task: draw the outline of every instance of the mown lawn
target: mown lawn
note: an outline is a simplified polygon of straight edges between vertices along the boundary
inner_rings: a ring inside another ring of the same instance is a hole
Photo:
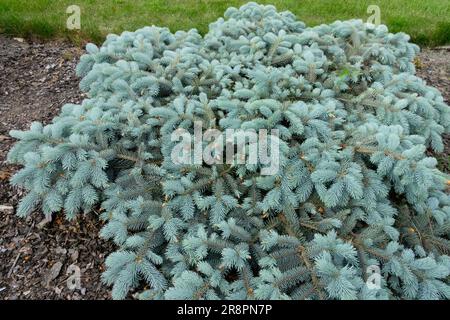
[[[25,0],[0,0],[0,32],[21,37],[35,36],[43,38],[68,38],[76,42],[92,41],[100,43],[107,33],[119,33],[125,30],[133,30],[148,25],[168,26],[172,31],[183,29],[196,28],[202,33],[206,32],[209,23],[221,16],[227,7],[241,5],[248,1],[197,0]],[[353,18],[368,19],[367,7],[372,4],[380,6],[381,11],[381,22],[388,25],[392,32],[402,31],[411,35],[414,42],[424,45],[450,44],[450,0],[285,0],[267,0],[258,3],[273,4],[280,10],[290,10],[308,25],[312,25]],[[71,31],[66,29],[66,21],[69,15],[65,9],[70,5],[78,5],[81,9],[81,31]]]

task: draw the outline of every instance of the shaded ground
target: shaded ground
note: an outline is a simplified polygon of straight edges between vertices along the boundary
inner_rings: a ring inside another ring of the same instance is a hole
[[[100,279],[105,257],[112,249],[112,245],[98,238],[100,226],[94,213],[83,217],[79,217],[77,221],[69,222],[59,217],[52,222],[44,223],[42,215],[36,212],[26,219],[17,218],[14,214],[14,208],[24,191],[9,186],[8,179],[18,168],[5,163],[6,154],[14,141],[7,136],[10,129],[26,129],[32,121],[41,121],[47,123],[56,115],[63,104],[80,102],[83,97],[78,88],[78,80],[74,73],[75,66],[82,51],[63,42],[31,43],[22,42],[0,35],[0,299],[106,299],[110,297],[109,289],[101,284]],[[448,103],[450,100],[450,49],[424,50],[417,61],[418,74],[434,86],[440,89]],[[70,270],[77,270],[77,266],[81,273],[81,289],[70,290],[66,285],[72,274]],[[437,156],[442,169],[449,171],[450,140],[446,137],[446,152]]]

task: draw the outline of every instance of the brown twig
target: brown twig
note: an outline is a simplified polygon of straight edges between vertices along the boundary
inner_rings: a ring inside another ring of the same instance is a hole
[[[19,259],[21,254],[21,249],[24,247],[21,247],[7,275],[7,279],[8,277],[9,279],[12,274],[13,270],[17,263]],[[23,239],[24,240],[26,240],[29,235],[31,231],[34,227],[35,223],[35,221],[33,221],[32,225],[29,229],[27,233]]]

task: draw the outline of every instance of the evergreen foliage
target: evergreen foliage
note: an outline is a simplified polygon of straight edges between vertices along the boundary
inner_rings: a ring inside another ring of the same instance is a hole
[[[376,26],[357,20],[337,21],[329,25],[307,27],[289,12],[277,12],[274,7],[248,3],[239,9],[229,8],[223,17],[212,23],[204,38],[194,30],[171,33],[167,28],[149,27],[108,37],[100,48],[90,43],[76,70],[82,78],[80,87],[89,96],[80,105],[66,104],[51,124],[33,123],[29,131],[12,131],[10,135],[20,140],[9,154],[9,161],[25,165],[11,180],[29,190],[16,211],[22,217],[39,207],[47,215],[63,211],[69,220],[101,205],[101,219],[106,221],[100,235],[115,242],[119,249],[107,258],[103,281],[112,286],[112,297],[121,299],[144,284],[149,287],[138,295],[145,299],[450,299],[450,215],[449,176],[436,169],[436,160],[425,153],[427,149],[443,151],[442,134],[450,131],[450,111],[440,93],[415,75],[413,60],[419,49],[404,33],[391,34],[384,25]],[[171,162],[171,133],[181,127],[193,133],[194,121],[202,121],[204,129],[278,129],[280,133],[280,170],[276,175],[261,176],[261,167],[242,164],[182,165]],[[381,286],[374,289],[367,285],[369,266],[378,266],[381,273]]]

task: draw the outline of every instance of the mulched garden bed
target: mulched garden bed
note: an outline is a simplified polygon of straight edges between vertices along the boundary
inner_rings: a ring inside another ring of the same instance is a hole
[[[0,35],[0,299],[110,299],[109,288],[101,284],[100,277],[104,267],[104,259],[113,249],[113,245],[100,239],[98,233],[101,226],[95,212],[82,216],[70,222],[58,216],[50,222],[44,221],[42,213],[36,212],[25,219],[17,218],[14,213],[16,206],[24,191],[8,185],[9,178],[18,168],[5,163],[6,156],[14,141],[7,135],[10,129],[26,129],[32,121],[50,122],[64,103],[78,103],[84,98],[78,87],[79,80],[74,71],[78,60],[83,51],[70,44],[58,41],[46,42],[29,42]],[[447,102],[450,103],[450,48],[424,49],[416,61],[419,76],[443,93]],[[78,267],[81,273],[81,289],[70,290],[67,285],[73,267]],[[435,156],[440,159],[440,167],[449,173],[450,136],[445,138],[446,152]]]
[[[84,98],[78,87],[79,80],[76,76],[74,70],[82,50],[64,42],[31,43],[23,42],[0,35],[0,299],[110,299],[109,289],[101,284],[100,279],[106,255],[114,249],[111,243],[99,239],[98,233],[101,227],[95,213],[80,217],[75,221],[69,222],[60,217],[46,223],[41,213],[35,212],[25,220],[15,216],[14,209],[24,191],[9,186],[8,179],[18,168],[5,163],[6,154],[14,142],[8,135],[9,129],[26,129],[32,121],[50,122],[64,103],[79,103]],[[74,267],[78,267],[81,274],[81,289],[69,290],[66,282],[73,276]]]

